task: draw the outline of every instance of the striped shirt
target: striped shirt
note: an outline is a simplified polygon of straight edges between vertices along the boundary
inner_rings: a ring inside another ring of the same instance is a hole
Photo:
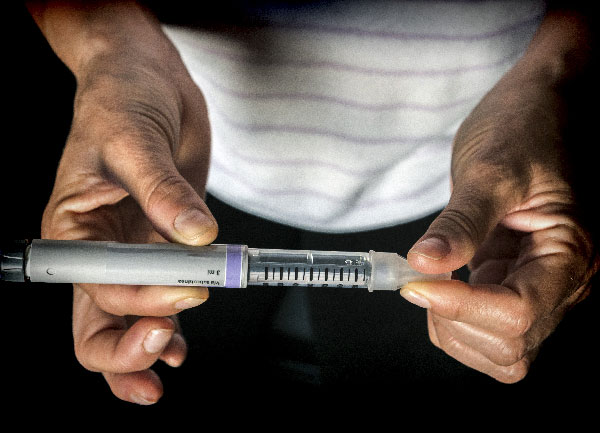
[[[232,206],[267,219],[305,229],[333,233],[373,229],[410,221],[439,210],[448,202],[450,185],[449,174],[452,141],[456,130],[475,105],[524,52],[543,17],[546,5],[541,1],[438,2],[348,1],[318,3],[302,7],[273,7],[255,12],[261,23],[224,31],[168,25],[163,28],[179,51],[191,75],[205,95],[209,111],[212,137],[211,165],[207,188],[210,193]]]

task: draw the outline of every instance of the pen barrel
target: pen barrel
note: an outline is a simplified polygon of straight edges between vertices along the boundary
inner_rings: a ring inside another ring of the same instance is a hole
[[[146,244],[125,244],[113,242],[85,241],[33,240],[28,252],[25,272],[31,282],[60,283],[87,283],[137,285],[200,286],[215,287],[246,287],[247,279],[247,247],[243,245],[212,245],[199,247],[168,243]]]

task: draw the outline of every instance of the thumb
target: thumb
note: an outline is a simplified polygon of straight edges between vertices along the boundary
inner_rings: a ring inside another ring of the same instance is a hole
[[[490,232],[516,203],[516,198],[512,197],[511,189],[495,187],[488,182],[455,183],[451,197],[447,206],[433,222],[425,233],[415,244],[408,253],[407,259],[411,267],[418,271],[425,273],[444,273],[458,269],[468,263],[479,246]]]
[[[204,245],[210,243],[216,238],[218,231],[217,223],[199,194],[178,171],[169,150],[165,148],[155,148],[151,150],[143,148],[129,154],[116,155],[109,159],[110,165],[108,169],[115,178],[136,201],[157,232],[169,241],[193,245]]]

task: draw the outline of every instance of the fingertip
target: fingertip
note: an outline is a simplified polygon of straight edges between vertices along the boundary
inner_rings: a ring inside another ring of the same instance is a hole
[[[169,344],[162,353],[159,359],[160,359],[168,365],[172,367],[176,368],[181,366],[185,360],[187,355],[187,344],[183,336],[179,333],[174,333]]]
[[[209,296],[209,289],[206,287],[187,286],[183,287],[159,286],[160,296],[162,296],[164,309],[162,308],[156,311],[158,316],[162,316],[166,314],[176,314],[182,311],[199,306],[208,300]],[[158,299],[158,295],[149,298],[153,300]]]
[[[134,383],[128,396],[130,401],[139,405],[152,405],[158,402],[163,395],[164,391],[163,385],[157,373],[150,369],[140,372],[142,377]]]
[[[451,251],[449,243],[446,240],[439,237],[428,237],[421,240],[414,245],[408,253],[414,255],[430,260],[438,261],[446,257]]]
[[[417,306],[427,309],[431,308],[431,304],[427,297],[423,295],[420,291],[414,289],[410,283],[402,287],[400,291],[400,295],[409,302]]]
[[[441,308],[446,308],[450,304],[454,305],[459,300],[456,295],[464,291],[467,284],[457,280],[438,280],[436,281],[415,281],[405,284],[400,291],[400,295],[413,304],[426,309],[434,313]]]
[[[157,374],[150,368],[145,370],[125,374],[113,373],[104,373],[104,376],[111,390],[116,397],[124,401],[146,406],[156,404],[162,396],[164,391],[162,382]]]
[[[188,309],[193,308],[202,304],[208,299],[208,296],[204,297],[188,297],[177,301],[174,305],[175,310],[179,312]]]
[[[450,272],[460,268],[470,259],[471,253],[469,252],[465,253],[463,248],[458,247],[441,236],[427,237],[417,242],[409,251],[407,255],[407,261],[412,268],[420,272],[428,274],[440,274]]]
[[[446,272],[447,265],[445,259],[451,254],[451,248],[448,242],[444,238],[433,236],[435,237],[426,237],[418,241],[409,251],[407,255],[407,261],[412,268],[420,272],[427,273],[439,273]],[[441,271],[438,269],[444,269]]]
[[[208,209],[202,210],[194,207],[186,209],[178,214],[174,220],[173,227],[179,241],[183,243],[195,245],[205,245],[215,240],[218,233],[218,226],[214,217],[207,212]]]
[[[118,316],[162,317],[175,314],[187,309],[199,306],[209,298],[209,291],[207,287],[186,286],[142,285],[138,286],[130,285],[112,285],[86,284],[83,288],[90,296],[96,305],[106,312]]]

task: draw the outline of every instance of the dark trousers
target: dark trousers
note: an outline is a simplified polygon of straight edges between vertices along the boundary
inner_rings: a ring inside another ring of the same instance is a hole
[[[582,364],[575,359],[587,351],[584,334],[594,306],[593,301],[578,308],[579,312],[569,316],[544,346],[528,377],[516,385],[504,385],[459,363],[434,346],[428,338],[425,310],[408,303],[396,292],[369,292],[365,289],[319,288],[298,287],[290,288],[260,286],[243,289],[211,289],[209,300],[199,308],[181,314],[182,326],[192,349],[187,364],[188,371],[201,372],[198,378],[203,387],[244,393],[260,389],[287,395],[320,395],[324,392],[338,396],[359,395],[378,395],[387,391],[395,393],[401,389],[405,398],[440,391],[447,395],[465,394],[513,398],[544,390],[572,387],[573,363]],[[261,219],[233,208],[209,195],[207,202],[221,227],[216,243],[242,243],[253,247],[351,251],[392,251],[404,256],[413,244],[425,231],[436,215],[398,226],[357,233],[329,234],[304,231]],[[468,279],[468,272],[461,270],[459,278]]]
[[[300,385],[333,388],[346,386],[403,384],[434,380],[462,380],[471,375],[470,371],[449,359],[428,341],[425,310],[409,304],[396,292],[369,292],[365,289],[301,287],[260,287],[243,289],[211,288],[209,300],[199,308],[182,314],[182,324],[186,336],[199,354],[198,362],[209,364],[215,373],[225,375],[218,380],[228,380],[231,371],[240,372],[251,365],[254,373],[244,372],[243,377],[260,375],[260,380],[282,385]],[[221,227],[216,243],[242,243],[251,247],[351,251],[393,251],[405,256],[409,248],[426,230],[434,215],[404,225],[359,233],[329,234],[301,230],[262,219],[237,210],[210,196],[206,200]]]

